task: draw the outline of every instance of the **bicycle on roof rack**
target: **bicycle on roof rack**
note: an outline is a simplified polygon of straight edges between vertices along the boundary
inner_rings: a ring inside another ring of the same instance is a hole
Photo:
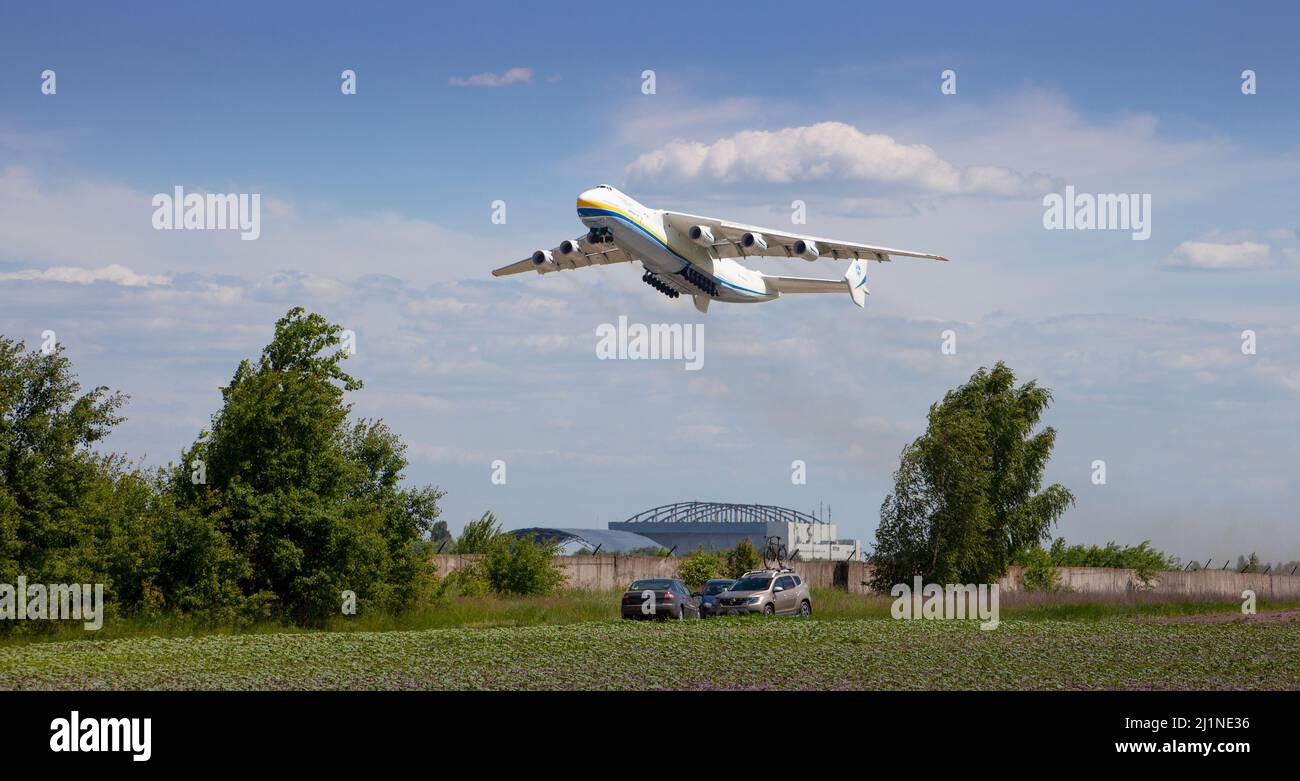
[[[765,568],[778,570],[783,569],[783,562],[788,559],[788,549],[782,542],[781,536],[766,536],[762,554]]]

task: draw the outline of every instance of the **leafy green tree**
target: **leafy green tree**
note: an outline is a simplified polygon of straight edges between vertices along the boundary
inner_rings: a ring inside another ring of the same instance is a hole
[[[481,554],[488,553],[492,544],[502,533],[501,526],[492,512],[488,510],[479,519],[467,522],[455,544],[455,552],[462,554]]]
[[[1074,495],[1058,483],[1041,489],[1042,477],[1057,435],[1051,426],[1034,433],[1052,394],[1032,381],[1017,388],[1013,372],[1000,361],[991,371],[983,368],[929,409],[927,431],[903,450],[893,492],[884,499],[872,562],[875,566],[873,585],[881,591],[920,575],[929,583],[995,583],[1018,554],[1040,544],[1059,517],[1074,503]]]
[[[84,393],[60,344],[49,355],[37,350],[27,351],[24,343],[0,336],[0,582],[13,583],[19,573],[33,581],[78,582],[101,569],[96,564],[99,537],[103,532],[88,517],[107,493],[117,461],[105,462],[90,449],[123,419],[117,414],[127,397],[101,386]]]
[[[84,393],[61,344],[48,353],[27,349],[24,343],[0,336],[0,582],[14,584],[20,574],[33,583],[104,583],[107,610],[119,611],[127,600],[139,601],[141,580],[156,561],[149,538],[152,503],[147,475],[120,456],[101,456],[91,448],[124,419],[118,413],[127,397],[101,386]],[[52,625],[45,622],[2,622],[0,634],[48,631]]]
[[[450,532],[446,520],[440,519],[433,523],[430,533],[430,539],[434,552],[445,543],[449,544],[453,543],[453,538]],[[445,546],[442,552],[447,552]]]
[[[438,514],[439,490],[432,487],[400,488],[406,464],[404,443],[380,420],[349,421],[351,405],[344,401],[345,393],[360,390],[363,384],[342,370],[341,327],[296,307],[276,323],[274,337],[257,361],[243,360],[222,395],[224,404],[212,417],[211,426],[187,452],[172,474],[173,489],[186,505],[199,511],[228,542],[240,593],[253,604],[301,622],[315,622],[337,612],[343,590],[355,591],[360,605],[395,611],[412,602],[429,565],[419,546]],[[192,468],[201,462],[207,481],[197,485],[190,480]]]
[[[762,566],[763,562],[751,541],[748,537],[742,537],[735,547],[725,553],[725,569],[728,577],[737,578],[747,571],[758,569]]]

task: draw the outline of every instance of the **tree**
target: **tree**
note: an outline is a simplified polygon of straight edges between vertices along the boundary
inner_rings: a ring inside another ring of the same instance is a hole
[[[445,520],[439,519],[432,524],[430,532],[430,538],[434,552],[445,543],[451,543],[453,539]]]
[[[502,534],[501,527],[492,511],[487,511],[477,520],[468,521],[455,543],[455,552],[461,554],[482,554],[488,552],[493,541]]]
[[[60,344],[47,354],[37,350],[27,351],[24,343],[0,336],[0,582],[12,584],[23,574],[30,582],[106,582],[105,558],[110,541],[114,551],[143,547],[122,538],[124,529],[117,524],[120,512],[143,510],[139,496],[117,491],[117,478],[133,470],[119,457],[100,457],[90,448],[124,419],[117,414],[127,397],[101,386],[84,393]],[[105,583],[110,595],[114,584]]]
[[[990,371],[982,367],[965,383],[929,409],[927,431],[903,449],[893,492],[884,499],[872,562],[875,566],[873,585],[881,591],[920,575],[929,583],[995,583],[1016,556],[1046,540],[1051,527],[1074,501],[1073,493],[1057,483],[1041,490],[1042,476],[1057,436],[1052,427],[1033,433],[1052,398],[1051,392],[1032,381],[1016,388],[1014,373],[1001,361]]]
[[[434,487],[400,488],[406,463],[404,443],[380,420],[348,421],[352,406],[344,401],[345,392],[359,391],[363,384],[342,370],[341,327],[296,307],[276,323],[275,334],[257,362],[242,361],[228,386],[222,389],[223,406],[212,417],[211,426],[187,452],[172,474],[173,489],[184,501],[214,523],[238,559],[239,590],[251,603],[271,605],[272,611],[303,622],[316,622],[337,611],[342,591],[355,591],[360,605],[395,611],[410,604],[429,565],[419,546],[438,514],[437,501],[443,493]],[[189,475],[197,462],[202,462],[207,481],[194,485]]]

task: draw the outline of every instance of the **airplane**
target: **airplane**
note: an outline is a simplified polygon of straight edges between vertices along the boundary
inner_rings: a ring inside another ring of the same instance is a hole
[[[541,274],[590,266],[639,261],[645,270],[642,280],[670,298],[691,295],[697,310],[705,314],[712,299],[732,303],[769,302],[784,294],[848,292],[856,306],[865,309],[868,261],[885,262],[896,256],[948,261],[939,255],[813,237],[707,217],[647,207],[606,183],[580,193],[576,203],[579,220],[588,228],[587,234],[562,242],[552,250],[538,250],[528,258],[491,271],[497,277],[533,271]],[[743,265],[734,258],[773,257],[801,258],[811,262],[821,259],[852,260],[842,280],[768,275]]]

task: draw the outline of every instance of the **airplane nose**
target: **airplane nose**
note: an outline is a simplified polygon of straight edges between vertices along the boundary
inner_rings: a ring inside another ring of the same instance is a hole
[[[598,191],[593,188],[582,192],[578,197],[578,205],[581,206],[583,201],[592,202],[598,200],[597,195]]]

